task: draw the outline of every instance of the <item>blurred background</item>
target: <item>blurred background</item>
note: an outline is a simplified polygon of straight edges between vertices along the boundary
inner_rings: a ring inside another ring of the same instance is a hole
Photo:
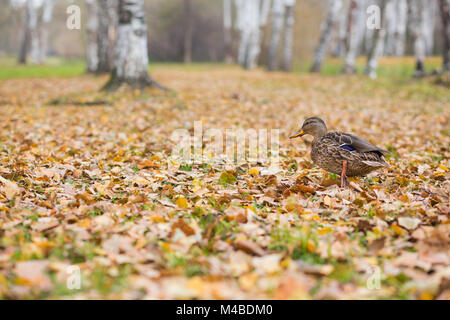
[[[397,58],[394,69],[389,72],[420,76],[442,67],[441,58],[429,59],[424,68],[426,57],[443,56],[445,36],[440,6],[448,1],[404,0],[296,0],[145,0],[145,11],[148,28],[148,54],[151,62],[212,62],[239,63],[245,68],[250,69],[260,65],[270,70],[283,69],[287,71],[309,71],[316,60],[315,70],[327,73],[353,72],[354,67],[363,69],[366,63],[357,57],[369,55],[376,39],[381,37],[376,56],[409,57],[405,59]],[[0,0],[0,56],[4,69],[16,62],[40,65],[72,62],[69,72],[80,73],[87,68],[97,72],[107,72],[112,63],[118,18],[117,11],[118,0],[99,1],[37,0]],[[367,28],[368,11],[371,4],[376,4],[383,12],[381,22],[382,35],[377,35],[376,29]],[[66,11],[69,5],[77,5],[81,11],[81,29],[70,30],[66,25],[69,15]],[[90,66],[88,51],[98,56],[98,62],[94,57],[94,67]],[[324,71],[321,66],[324,55],[327,59]],[[250,46],[247,57],[244,48]]]

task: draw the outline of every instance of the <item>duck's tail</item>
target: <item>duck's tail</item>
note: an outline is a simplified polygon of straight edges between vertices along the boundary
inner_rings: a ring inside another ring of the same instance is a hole
[[[364,163],[369,166],[376,168],[386,167],[388,168],[391,166],[388,163],[382,160],[383,161],[369,161],[365,160],[367,161],[361,161]]]

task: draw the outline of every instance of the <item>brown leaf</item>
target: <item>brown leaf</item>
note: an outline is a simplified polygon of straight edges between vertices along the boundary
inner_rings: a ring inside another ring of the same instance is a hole
[[[195,234],[195,230],[187,224],[184,220],[180,218],[179,220],[172,225],[172,230],[174,230],[177,228],[179,228],[186,236],[190,236]]]
[[[236,249],[244,251],[244,252],[258,256],[262,256],[266,253],[265,252],[259,245],[254,242],[250,240],[244,239],[237,239],[237,240],[233,242],[233,247],[237,248]]]
[[[88,205],[90,205],[96,202],[94,198],[91,195],[87,194],[78,194],[74,197],[78,200],[82,200]]]
[[[369,247],[371,252],[375,254],[379,252],[380,250],[384,248],[386,238],[384,237],[373,240],[369,243]]]
[[[365,232],[372,229],[372,225],[366,220],[364,219],[362,219],[358,221],[356,228],[361,231]]]

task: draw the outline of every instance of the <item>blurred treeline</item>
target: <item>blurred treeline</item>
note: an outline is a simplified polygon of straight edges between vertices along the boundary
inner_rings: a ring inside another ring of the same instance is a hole
[[[145,7],[148,26],[148,48],[151,61],[168,61],[179,62],[183,61],[185,27],[184,0],[145,0]],[[85,23],[85,2],[80,0],[76,1],[57,0],[55,5],[52,19],[49,26],[49,54],[69,59],[84,57],[86,40]],[[221,0],[192,0],[192,61],[222,61],[224,57],[223,5]],[[295,9],[295,18],[293,48],[293,59],[295,64],[312,58],[321,33],[321,28],[326,18],[329,4],[329,0],[298,0]],[[9,0],[0,0],[0,56],[16,56],[20,48],[21,34],[23,23],[23,15],[22,10],[12,7]],[[67,6],[71,3],[78,5],[82,8],[82,30],[70,30],[66,28]],[[442,49],[442,42],[438,12],[436,11],[436,26],[434,30],[434,39],[430,55],[435,55],[440,53]],[[259,58],[260,64],[265,64],[267,59],[268,45],[270,34],[270,18],[268,24],[262,36],[261,51]],[[413,41],[408,41],[412,37],[407,31],[406,55],[413,55]],[[233,49],[236,53],[239,34],[234,29]],[[365,54],[363,44],[359,54]]]

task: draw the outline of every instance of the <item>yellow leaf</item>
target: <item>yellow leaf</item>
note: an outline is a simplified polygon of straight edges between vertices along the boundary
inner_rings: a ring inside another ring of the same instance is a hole
[[[396,224],[392,224],[391,227],[392,230],[399,235],[402,235],[404,232],[402,228],[401,228]]]
[[[33,282],[27,279],[19,277],[18,277],[14,279],[14,283],[18,285],[26,286],[30,286],[34,283]]]
[[[181,208],[188,208],[188,203],[185,197],[182,196],[178,198],[175,202],[176,205]]]
[[[281,261],[280,266],[284,268],[288,267],[291,261],[291,259],[292,258],[288,257],[287,258]]]
[[[259,170],[257,168],[253,168],[251,169],[250,169],[248,173],[251,175],[259,175]]]
[[[315,245],[313,241],[308,241],[307,246],[307,250],[310,252],[314,252],[316,249]]]
[[[434,298],[432,294],[428,292],[423,292],[422,294],[421,292],[420,299],[421,300],[433,300],[433,298]]]
[[[324,228],[323,228],[317,231],[319,235],[323,235],[328,233],[331,232],[331,228],[327,227],[326,227]]]
[[[450,171],[450,169],[446,167],[441,164],[440,163],[439,168],[447,172]]]
[[[0,273],[0,285],[6,286],[7,284],[7,280],[4,275]]]
[[[152,221],[157,222],[159,223],[164,222],[166,221],[161,217],[156,215],[155,215],[152,216],[151,215],[149,219]]]

